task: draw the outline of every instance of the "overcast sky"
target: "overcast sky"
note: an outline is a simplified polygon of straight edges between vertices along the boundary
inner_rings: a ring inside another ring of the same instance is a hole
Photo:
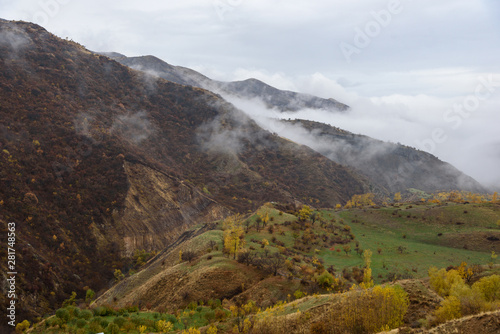
[[[449,162],[484,183],[500,185],[500,0],[360,0],[356,1],[334,0],[194,0],[172,1],[149,0],[135,1],[85,0],[0,0],[0,18],[32,21],[61,37],[72,39],[95,51],[116,51],[129,56],[154,55],[172,64],[191,67],[215,79],[235,80],[255,77],[279,88],[299,91],[336,99],[351,105],[353,111],[341,117],[303,111],[301,117],[323,121],[356,132],[426,150]]]

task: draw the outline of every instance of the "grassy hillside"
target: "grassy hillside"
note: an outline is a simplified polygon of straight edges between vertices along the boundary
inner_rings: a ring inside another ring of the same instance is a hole
[[[240,217],[238,226],[241,236],[238,257],[224,249],[224,240],[228,233],[227,220],[208,225],[201,225],[196,229],[183,235],[180,240],[150,260],[138,273],[130,272],[127,277],[93,302],[94,311],[108,309],[109,316],[94,315],[98,320],[87,320],[87,327],[92,321],[107,325],[121,316],[128,325],[120,329],[127,333],[138,333],[141,324],[152,332],[159,332],[158,321],[170,319],[175,329],[181,330],[193,326],[202,328],[202,332],[216,326],[220,333],[231,332],[248,318],[257,334],[265,326],[273,334],[285,330],[292,332],[308,331],[319,324],[332,322],[340,304],[345,303],[344,291],[361,282],[365,264],[360,250],[372,249],[371,268],[375,283],[399,284],[407,294],[408,310],[403,320],[405,325],[425,324],[442,299],[429,288],[427,273],[430,266],[442,268],[459,265],[464,261],[471,265],[476,263],[483,271],[474,279],[500,271],[491,252],[500,252],[496,237],[500,232],[496,223],[500,218],[500,205],[491,203],[473,204],[444,203],[439,205],[419,202],[350,210],[312,209],[308,212],[302,207],[268,203],[246,217]],[[56,317],[38,326],[40,332],[66,333],[66,329],[60,329]],[[266,259],[274,259],[275,254],[281,254],[283,260],[275,272]],[[334,275],[334,281],[325,285],[320,276],[326,270]],[[242,253],[252,253],[252,260],[247,262]],[[455,241],[466,235],[466,246]],[[352,251],[344,251],[345,246],[350,246]]]

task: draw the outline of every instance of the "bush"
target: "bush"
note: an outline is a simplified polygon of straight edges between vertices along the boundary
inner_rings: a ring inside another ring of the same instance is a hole
[[[481,294],[485,301],[490,302],[500,300],[500,275],[492,275],[490,276],[481,278],[480,280],[473,284],[473,288],[478,290]]]
[[[113,321],[113,323],[117,324],[120,328],[123,327],[123,326],[126,321],[124,317],[118,316],[120,317],[116,317]]]
[[[114,316],[118,313],[108,306],[101,306],[94,309],[93,308],[93,312],[95,316]]]
[[[215,311],[213,310],[208,310],[205,314],[204,316],[207,321],[210,322],[215,319]]]
[[[77,317],[79,317],[80,311],[80,309],[78,307],[74,306],[67,306],[66,308],[68,311],[70,315],[70,318]]]
[[[25,320],[17,324],[15,328],[16,332],[22,333],[23,332],[30,328],[30,322],[27,320]]]
[[[319,286],[320,286],[325,289],[330,287],[334,284],[335,280],[335,279],[333,276],[333,275],[326,271],[322,271],[324,272],[322,274],[315,277],[315,279]]]
[[[67,323],[69,321],[70,315],[67,309],[63,308],[56,310],[56,317],[60,319],[63,323]]]
[[[187,307],[189,309],[194,311],[197,307],[198,305],[196,301],[193,301],[189,303]]]
[[[165,314],[162,318],[162,319],[172,323],[172,324],[176,324],[177,323],[177,319],[175,315],[171,314]]]
[[[91,311],[89,310],[82,310],[79,314],[79,316],[78,317],[82,319],[89,320],[89,319],[92,318],[92,314],[93,315]]]
[[[216,309],[215,312],[215,319],[218,321],[223,321],[225,320],[227,316],[226,312],[221,309]]]
[[[170,322],[163,320],[159,320],[155,325],[156,329],[160,331],[161,332],[168,332],[174,329],[174,325]]]
[[[323,322],[315,322],[317,323],[313,323],[310,327],[310,333],[313,334],[319,334],[328,333],[328,329],[327,325]]]
[[[109,323],[109,324],[106,329],[106,333],[109,334],[119,334],[120,330],[119,326],[117,324],[113,323]]]
[[[432,267],[429,269],[430,285],[440,296],[444,297],[449,296],[453,285],[458,284],[463,284],[464,282],[458,271],[454,269],[447,271],[443,269],[438,270],[436,267]]]
[[[109,321],[105,319],[101,319],[100,322],[101,327],[106,328],[108,327],[109,323]]]
[[[436,320],[440,323],[457,318],[461,318],[461,309],[460,300],[454,296],[450,296],[441,302],[440,307],[435,311]]]
[[[78,319],[76,322],[76,327],[78,328],[82,328],[86,326],[87,322],[85,319]]]
[[[96,332],[94,333],[102,332],[103,330],[103,328],[100,323],[101,321],[101,319],[99,318],[93,318],[90,322],[88,326],[90,332]]]

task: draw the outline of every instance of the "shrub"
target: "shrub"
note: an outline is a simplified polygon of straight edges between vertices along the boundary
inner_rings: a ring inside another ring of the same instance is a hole
[[[113,321],[113,323],[117,324],[120,328],[123,327],[123,326],[126,321],[124,317],[118,316],[120,317],[116,317]]]
[[[100,323],[101,318],[93,318],[90,322],[88,326],[89,330],[89,331],[97,333],[103,331],[103,328]]]
[[[450,296],[441,302],[440,307],[435,311],[436,320],[441,323],[450,320],[461,317],[461,309],[460,300],[454,296]]]
[[[67,306],[66,308],[68,311],[70,315],[70,318],[77,317],[79,317],[80,311],[80,309],[78,307],[74,306]]]
[[[117,324],[113,323],[109,323],[107,327],[106,328],[106,333],[111,334],[119,334],[120,330],[119,326]]]
[[[320,286],[323,288],[328,288],[332,286],[334,284],[335,280],[335,279],[332,274],[331,274],[327,271],[322,271],[324,272],[317,276],[316,275],[315,279],[319,286]]]
[[[484,299],[485,301],[490,302],[500,300],[500,275],[492,275],[490,276],[481,278],[480,280],[473,284],[473,289],[477,289]]]
[[[105,319],[100,319],[100,323],[101,327],[106,328],[108,327],[109,323],[109,321]]]
[[[225,311],[221,309],[216,309],[215,312],[215,319],[218,321],[224,321],[226,319],[227,315]]]
[[[23,332],[27,330],[30,326],[30,322],[27,320],[25,320],[17,324],[15,328],[16,332],[22,333]]]
[[[82,328],[86,326],[87,322],[85,319],[78,319],[76,322],[76,327],[78,328]]]
[[[447,271],[444,269],[439,270],[435,267],[431,267],[429,270],[430,284],[433,289],[440,295],[443,297],[449,296],[453,285],[463,283],[463,280],[457,270],[453,269]]]
[[[206,320],[210,322],[215,319],[215,311],[213,310],[208,310],[205,314],[204,316]]]
[[[83,310],[79,313],[78,317],[82,319],[89,320],[91,317],[92,319],[92,312],[89,310]]]
[[[161,332],[168,332],[172,330],[173,330],[174,326],[171,322],[163,320],[160,320],[156,322],[155,327]]]
[[[177,323],[177,319],[175,315],[171,314],[166,314],[161,318],[164,320],[171,322],[172,324],[176,324]]]
[[[310,333],[313,334],[319,334],[328,333],[328,328],[325,322],[314,322],[310,327]]]
[[[62,323],[67,323],[70,317],[70,315],[67,309],[61,308],[56,311],[56,317],[62,320],[64,322]]]

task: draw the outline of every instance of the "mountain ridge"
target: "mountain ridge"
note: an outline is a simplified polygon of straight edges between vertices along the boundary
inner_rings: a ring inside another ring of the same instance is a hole
[[[167,80],[181,84],[194,86],[216,92],[249,99],[256,98],[260,99],[270,108],[276,108],[281,111],[297,111],[304,108],[319,109],[328,110],[334,112],[342,112],[348,110],[348,106],[332,98],[326,99],[307,94],[294,92],[287,90],[281,90],[271,86],[255,78],[251,78],[240,81],[225,82],[213,80],[198,72],[185,67],[171,65],[155,56],[151,56],[127,57],[120,54],[116,55],[108,51],[103,54],[123,64],[132,68],[152,73]]]

